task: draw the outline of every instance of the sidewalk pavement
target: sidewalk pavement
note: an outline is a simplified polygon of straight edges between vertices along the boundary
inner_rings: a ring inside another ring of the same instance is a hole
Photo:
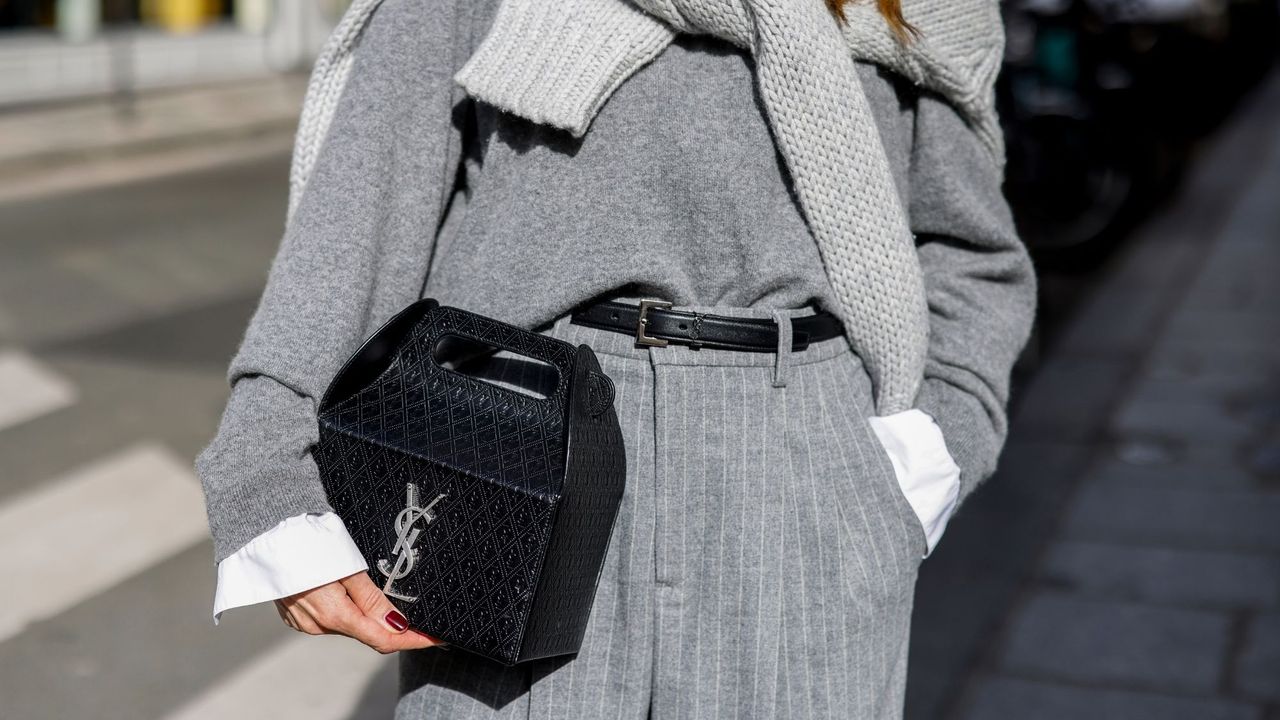
[[[988,496],[982,490],[960,514],[934,557],[924,566],[912,664],[920,695],[909,700],[912,717],[1061,720],[1280,720],[1280,328],[1280,73],[1274,73],[1195,164],[1196,169],[1167,210],[1144,227],[1068,328],[1019,400],[1007,454]],[[939,678],[964,676],[958,688],[938,689]],[[949,676],[940,671],[947,661],[962,669]],[[1007,525],[997,532],[980,527],[987,522]]]
[[[89,188],[288,152],[306,88],[306,75],[285,74],[261,79],[190,88],[125,95],[0,112],[0,201],[30,198],[51,192]]]

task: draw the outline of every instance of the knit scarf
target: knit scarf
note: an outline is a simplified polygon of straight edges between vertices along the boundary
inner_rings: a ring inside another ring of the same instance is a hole
[[[598,110],[620,84],[669,45],[677,33],[713,35],[750,51],[762,104],[831,283],[848,339],[872,378],[878,414],[887,415],[911,408],[923,378],[928,346],[928,313],[924,285],[913,239],[869,105],[856,72],[855,59],[877,63],[948,99],[966,118],[998,162],[1004,161],[992,90],[1004,46],[997,0],[903,0],[904,14],[923,34],[907,45],[898,41],[870,1],[846,5],[847,23],[839,24],[821,0],[502,0],[489,34],[454,79],[473,97],[523,118],[584,135]],[[335,97],[345,79],[356,34],[379,0],[356,0],[317,64],[299,137],[321,137],[333,111],[316,98]],[[310,172],[310,155],[295,151],[293,194],[298,195]]]
[[[786,163],[804,215],[822,257],[848,338],[872,379],[878,414],[886,415],[911,408],[923,377],[928,346],[928,312],[922,274],[914,243],[868,101],[862,89],[851,49],[834,17],[821,0],[503,0],[489,35],[455,78],[473,97],[517,115],[583,135],[595,114],[617,86],[671,43],[676,32],[712,35],[749,50],[753,56],[757,87],[779,150]]]

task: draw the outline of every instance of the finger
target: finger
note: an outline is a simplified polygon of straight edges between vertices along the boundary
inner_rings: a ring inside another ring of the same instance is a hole
[[[439,644],[435,639],[425,634],[414,631],[396,634],[386,630],[381,622],[360,614],[349,629],[350,636],[362,642],[379,653],[388,654],[404,650],[413,650],[435,647]]]
[[[343,635],[355,639],[384,654],[394,652],[405,645],[393,641],[399,635],[381,621],[367,616],[340,580],[325,586],[293,597],[295,618],[302,622],[304,618],[312,618],[324,632]],[[367,590],[357,587],[355,598],[359,598],[367,607],[373,607],[369,599]],[[381,592],[374,587],[373,592],[380,596]]]
[[[392,651],[417,650],[431,648],[437,648],[441,650],[448,650],[447,645],[429,635],[415,631],[411,631],[397,636],[392,636],[391,645]]]
[[[342,621],[340,633],[359,641],[376,651],[383,654],[388,654],[404,648],[406,644],[400,640],[407,636],[420,637],[412,633],[397,634],[387,629],[382,622],[364,615],[353,603],[349,614]]]
[[[297,629],[284,605],[280,600],[276,600],[273,604],[279,616],[284,624],[296,630]]]
[[[346,588],[348,595],[365,616],[378,621],[388,632],[398,635],[405,633],[409,628],[407,619],[372,581],[365,572],[361,572],[338,581]]]
[[[295,630],[311,635],[319,635],[328,634],[330,631],[324,627],[307,613],[303,612],[300,608],[295,607],[286,611],[287,620],[285,621]]]
[[[331,633],[344,635],[355,639],[384,654],[402,650],[432,647],[438,642],[429,636],[417,632],[409,633],[396,629],[395,624],[408,625],[402,616],[363,572],[350,577],[285,598],[280,601],[288,614],[301,631],[311,634]],[[397,613],[388,618],[391,612]]]
[[[364,614],[365,622],[361,624],[371,646],[381,650],[389,649],[393,651],[424,648],[444,645],[442,641],[416,629],[409,628],[407,620],[365,573],[359,573],[340,580],[348,589],[348,595]],[[386,637],[377,638],[383,633],[387,633]]]
[[[301,631],[311,634],[340,634],[347,635],[353,616],[360,616],[359,612],[347,595],[344,587],[336,581],[286,598],[282,600],[286,610]]]

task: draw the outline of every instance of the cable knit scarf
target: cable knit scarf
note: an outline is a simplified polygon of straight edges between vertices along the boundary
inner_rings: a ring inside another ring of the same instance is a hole
[[[897,40],[870,1],[847,6],[848,23],[838,24],[821,0],[503,0],[488,35],[455,79],[474,97],[518,116],[584,135],[597,111],[623,81],[667,47],[677,33],[715,35],[753,54],[757,84],[774,135],[834,289],[846,333],[873,380],[878,414],[885,415],[911,408],[923,376],[928,343],[928,313],[922,276],[912,237],[854,60],[861,59],[878,63],[949,99],[967,118],[999,163],[1003,154],[992,101],[992,88],[1004,41],[996,0],[904,0],[905,16],[923,32],[920,39],[905,45]],[[308,98],[332,96],[345,75],[348,53],[364,17],[352,18],[358,6],[376,6],[376,0],[358,0],[317,65]],[[324,109],[304,109],[302,126],[315,125],[321,134],[327,122]],[[294,191],[299,190],[310,170],[295,158]],[[333,68],[326,82],[321,67],[326,63]]]

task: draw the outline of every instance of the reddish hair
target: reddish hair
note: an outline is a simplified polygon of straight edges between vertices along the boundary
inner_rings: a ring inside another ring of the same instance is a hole
[[[876,0],[877,8],[899,40],[903,42],[908,42],[914,37],[918,35],[918,30],[907,21],[902,13],[901,0]],[[851,0],[825,0],[828,7],[840,22],[845,22],[844,5]]]

